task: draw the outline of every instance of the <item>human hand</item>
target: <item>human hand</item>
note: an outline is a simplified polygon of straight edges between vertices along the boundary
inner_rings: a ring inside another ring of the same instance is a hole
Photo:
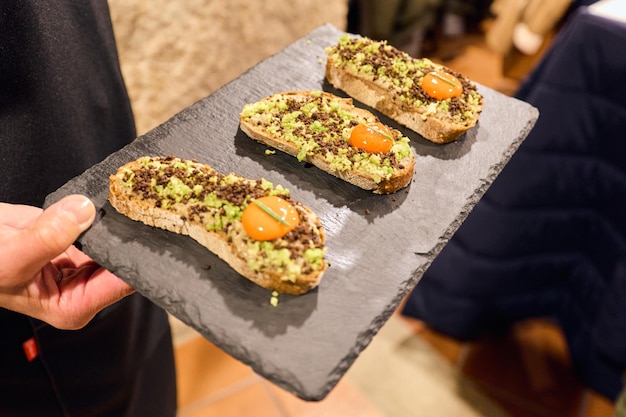
[[[110,272],[101,267],[85,254],[72,245],[79,235],[91,225],[95,217],[95,208],[92,202],[84,196],[70,195],[44,210],[29,206],[0,203],[0,307],[34,317],[60,329],[78,329],[85,326],[99,311],[134,292],[132,288]]]

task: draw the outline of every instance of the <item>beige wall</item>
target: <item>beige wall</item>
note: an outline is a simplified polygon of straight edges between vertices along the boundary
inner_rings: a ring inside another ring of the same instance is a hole
[[[175,114],[230,81],[261,60],[279,51],[290,43],[306,34],[321,24],[330,23],[345,31],[347,12],[347,0],[278,0],[274,1],[232,0],[109,0],[122,68],[135,113],[138,134],[142,134],[162,123]]]

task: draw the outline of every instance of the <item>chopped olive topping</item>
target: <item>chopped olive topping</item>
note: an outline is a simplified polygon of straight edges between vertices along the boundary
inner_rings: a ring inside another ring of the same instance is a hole
[[[343,35],[337,45],[327,48],[326,52],[333,63],[369,79],[383,86],[387,89],[394,102],[406,110],[413,111],[417,110],[427,115],[441,110],[450,114],[451,118],[457,122],[471,122],[483,99],[473,83],[461,74],[451,69],[434,63],[426,58],[417,59],[383,41],[375,41],[365,37],[359,38]],[[462,92],[461,96],[438,100],[432,97],[423,90],[421,80],[425,75],[435,71],[444,71],[456,77],[462,85]]]
[[[311,156],[316,155],[324,160],[335,171],[360,171],[368,174],[377,182],[390,178],[396,170],[403,169],[402,163],[412,154],[409,139],[403,136],[401,132],[395,129],[389,129],[393,137],[394,144],[389,151],[378,154],[369,153],[350,144],[349,140],[352,129],[359,124],[377,121],[374,116],[368,118],[347,110],[337,97],[317,91],[310,94],[276,94],[258,102],[246,105],[242,111],[242,117],[247,118],[249,122],[262,128],[270,134],[292,143],[299,151],[298,160],[302,161]]]
[[[242,242],[243,249],[256,255],[249,265],[253,270],[259,270],[265,267],[284,269],[284,279],[290,279],[303,273],[309,273],[322,265],[324,248],[320,225],[306,221],[300,222],[294,229],[281,238],[264,242],[255,241],[247,237],[241,226],[241,217],[243,210],[252,200],[271,195],[278,195],[291,203],[302,217],[307,216],[300,204],[290,199],[288,190],[264,179],[252,180],[232,174],[224,175],[213,170],[209,166],[169,156],[165,157],[142,158],[139,168],[132,171],[126,170],[119,174],[124,184],[132,189],[134,195],[143,200],[152,200],[156,207],[178,213],[182,219],[202,224],[210,231],[224,233],[229,242],[237,241]]]

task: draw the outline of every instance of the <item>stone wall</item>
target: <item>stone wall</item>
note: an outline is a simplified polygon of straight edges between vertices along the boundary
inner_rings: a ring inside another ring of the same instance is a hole
[[[122,68],[135,114],[138,134],[142,134],[162,123],[181,110],[214,91],[263,59],[276,53],[295,40],[303,36],[321,24],[330,23],[345,31],[347,23],[347,0],[274,0],[270,1],[238,0],[109,0]]]

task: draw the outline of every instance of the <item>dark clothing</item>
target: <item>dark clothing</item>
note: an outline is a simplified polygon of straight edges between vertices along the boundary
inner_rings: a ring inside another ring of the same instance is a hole
[[[49,417],[124,416],[164,416],[174,417],[176,410],[175,375],[172,345],[166,314],[139,295],[133,295],[102,312],[83,329],[76,331],[62,331],[27,317],[0,309],[0,327],[3,333],[0,345],[0,414],[4,417],[43,416]],[[34,336],[39,346],[39,356],[28,363],[21,343]]]
[[[46,195],[135,138],[133,117],[119,66],[107,2],[103,0],[8,0],[0,3],[0,201],[41,206]],[[104,310],[81,331],[62,331],[23,315],[0,309],[0,413],[2,417],[42,416],[175,416],[176,392],[172,342],[166,313],[137,293]],[[31,363],[27,359],[21,343],[33,338],[37,343],[38,355]]]
[[[483,332],[504,329],[516,321],[531,317],[551,317],[558,321],[566,338],[574,370],[586,385],[614,400],[622,386],[622,375],[626,369],[626,209],[626,148],[624,144],[624,127],[626,123],[626,84],[622,81],[626,70],[626,54],[615,45],[626,45],[626,25],[593,16],[585,10],[579,10],[557,38],[549,51],[518,92],[518,97],[536,106],[541,113],[536,126],[455,235],[434,262],[407,301],[404,313],[422,319],[443,333],[464,339],[479,337]]]
[[[0,166],[2,170],[2,182],[0,186],[0,201],[41,206],[46,195],[133,139],[135,135],[133,118],[117,60],[115,44],[106,1],[44,1],[12,0],[0,2]]]

